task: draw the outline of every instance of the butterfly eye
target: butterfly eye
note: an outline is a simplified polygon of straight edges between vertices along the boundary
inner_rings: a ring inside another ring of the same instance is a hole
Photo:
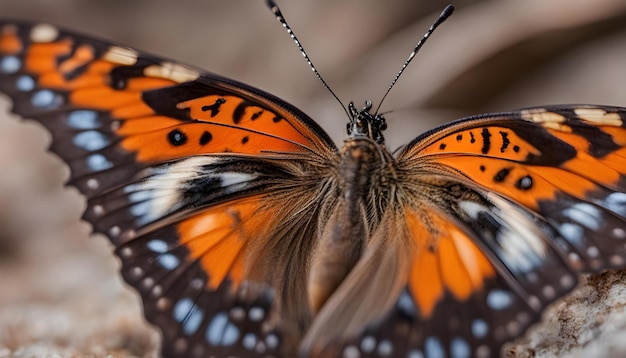
[[[375,126],[379,131],[383,131],[387,129],[387,125],[384,116],[380,115],[376,115],[374,118],[374,122]]]

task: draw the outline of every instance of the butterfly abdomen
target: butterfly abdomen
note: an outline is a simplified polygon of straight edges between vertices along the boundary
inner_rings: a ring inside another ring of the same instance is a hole
[[[372,183],[384,165],[380,151],[376,144],[370,139],[353,139],[346,142],[338,169],[339,176],[338,183],[342,194],[323,230],[312,261],[308,287],[309,302],[313,311],[317,312],[341,283],[361,257],[365,246],[367,245],[371,230],[377,226],[376,220],[370,220],[371,212],[376,209],[371,207],[369,198],[373,187],[379,188]]]

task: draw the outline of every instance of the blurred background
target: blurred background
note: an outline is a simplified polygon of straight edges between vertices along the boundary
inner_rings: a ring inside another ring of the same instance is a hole
[[[548,104],[585,103],[626,106],[626,0],[514,0],[504,1],[458,0],[455,14],[435,32],[383,104],[389,125],[386,137],[390,149],[400,146],[435,125],[468,115]],[[22,121],[8,113],[11,102],[0,94],[0,356],[44,356],[55,352],[61,356],[152,356],[159,339],[143,322],[138,298],[121,284],[110,246],[103,237],[89,237],[90,227],[79,220],[85,202],[75,190],[61,187],[68,173],[59,159],[45,151],[50,141],[47,131],[30,121]],[[261,0],[183,0],[174,2],[163,0],[0,0],[0,17],[51,23],[103,38],[192,65],[259,87],[297,106],[321,124],[339,144],[343,139],[346,119],[342,109],[317,80],[282,27]],[[300,0],[279,2],[282,11],[322,75],[345,104],[353,100],[359,108],[367,98],[377,105],[402,63],[447,2],[418,0]]]

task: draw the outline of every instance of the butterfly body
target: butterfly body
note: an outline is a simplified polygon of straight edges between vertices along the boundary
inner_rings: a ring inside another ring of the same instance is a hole
[[[490,356],[538,320],[544,307],[575,288],[579,273],[626,267],[626,108],[580,105],[525,109],[466,118],[429,131],[392,154],[384,144],[385,117],[370,112],[371,102],[360,111],[349,105],[348,137],[340,151],[312,119],[282,100],[244,84],[120,46],[47,25],[0,21],[0,90],[11,98],[14,112],[42,123],[53,135],[52,149],[71,167],[70,182],[88,198],[84,218],[111,241],[122,264],[122,277],[141,294],[147,319],[162,330],[165,357],[334,355],[341,356]]]

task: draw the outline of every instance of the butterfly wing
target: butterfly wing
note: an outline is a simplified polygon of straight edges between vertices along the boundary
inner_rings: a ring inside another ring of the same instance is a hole
[[[572,246],[564,252],[577,262],[575,266],[579,271],[594,272],[613,266],[610,262],[621,262],[620,257],[624,257],[623,245],[619,244],[624,237],[624,218],[626,214],[626,110],[617,107],[563,106],[564,107],[532,108],[511,113],[499,114],[464,120],[443,129],[439,133],[418,138],[400,154],[400,160],[409,163],[414,159],[420,162],[435,163],[443,170],[511,200],[547,221],[564,241],[562,244]]]
[[[273,96],[240,83],[127,48],[65,31],[50,25],[0,21],[0,90],[12,98],[13,112],[41,123],[53,134],[52,148],[71,168],[69,183],[77,187],[89,200],[84,218],[112,241],[121,260],[123,277],[142,294],[147,319],[163,329],[163,350],[165,356],[202,356],[209,351],[218,355],[256,353],[275,354],[289,350],[280,331],[299,332],[310,318],[301,285],[305,259],[289,251],[302,252],[315,241],[317,208],[309,204],[324,193],[319,180],[337,151],[329,137],[302,112]],[[295,320],[287,324],[280,320],[282,312]],[[287,272],[275,272],[275,267],[291,267]],[[269,204],[280,199],[281,208]],[[290,302],[277,308],[277,301]],[[276,322],[296,327],[278,327]]]
[[[396,197],[372,237],[365,255],[319,314],[304,340],[304,352],[347,356],[482,357],[498,355],[502,345],[518,336],[539,319],[544,307],[575,288],[578,273],[625,267],[626,249],[626,109],[613,107],[566,106],[531,109],[464,119],[426,133],[402,149],[398,155]]]

